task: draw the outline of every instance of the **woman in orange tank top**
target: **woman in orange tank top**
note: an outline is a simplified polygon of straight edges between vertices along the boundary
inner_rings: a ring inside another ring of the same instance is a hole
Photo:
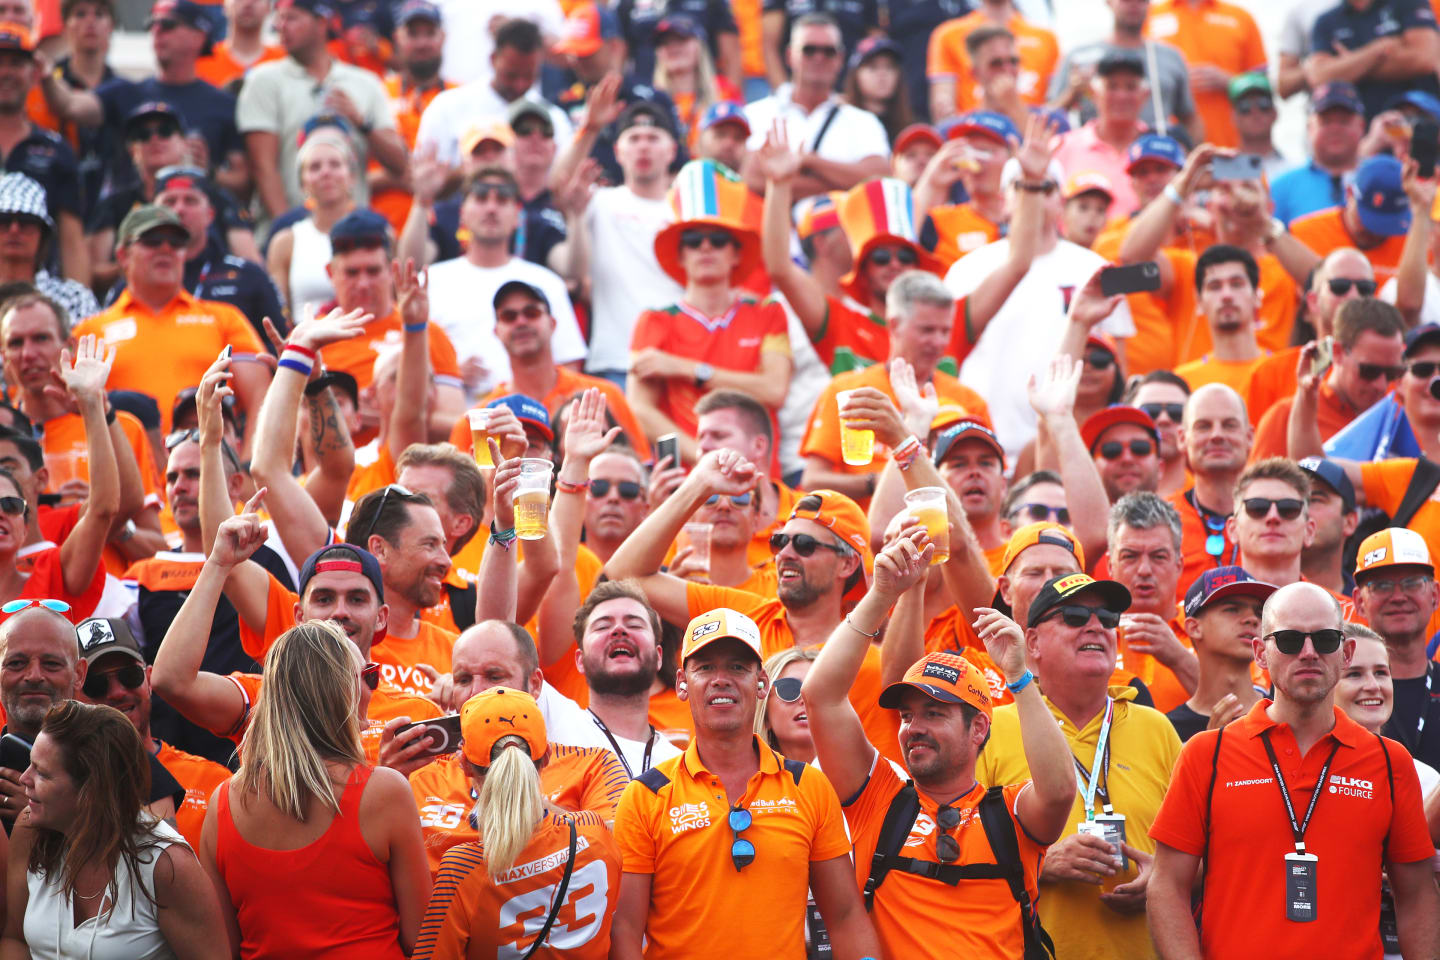
[[[240,748],[241,766],[233,778],[214,792],[202,834],[202,859],[220,892],[231,946],[242,958],[358,960],[393,960],[411,955],[430,885],[417,810],[407,781],[394,770],[365,766],[357,719],[364,711],[359,650],[333,621],[307,621],[283,633],[266,655],[263,690]]]

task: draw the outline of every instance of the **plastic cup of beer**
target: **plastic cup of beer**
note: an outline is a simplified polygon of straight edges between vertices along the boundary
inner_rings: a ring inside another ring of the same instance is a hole
[[[841,412],[840,419],[840,432],[842,459],[845,464],[855,466],[870,465],[873,459],[874,435],[873,430],[851,428]],[[836,398],[839,411],[843,410],[854,390],[837,391]]]
[[[689,545],[692,551],[691,561],[703,568],[707,575],[709,571],[711,538],[713,524],[705,522],[688,522],[683,525],[681,534],[676,543],[677,551]]]
[[[474,458],[478,466],[493,468],[494,464],[488,443],[489,436],[488,427],[492,412],[489,408],[482,407],[467,411],[472,438]]]
[[[934,547],[934,553],[931,562],[933,566],[949,559],[948,515],[945,489],[938,487],[923,487],[905,493],[906,512],[926,528],[926,532]]]
[[[514,501],[515,530],[518,537],[524,540],[538,540],[546,537],[548,511],[553,465],[551,461],[541,458],[524,458],[521,462],[521,473]]]

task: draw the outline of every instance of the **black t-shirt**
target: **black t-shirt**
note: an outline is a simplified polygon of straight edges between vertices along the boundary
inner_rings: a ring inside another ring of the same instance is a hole
[[[1401,743],[1417,759],[1433,767],[1440,768],[1440,727],[1440,664],[1432,661],[1428,666],[1426,676],[1393,680],[1393,708],[1391,717],[1382,729],[1382,734]]]
[[[1211,718],[1207,715],[1201,715],[1189,707],[1188,703],[1183,703],[1166,714],[1183,743],[1207,728]]]
[[[108,143],[114,146],[111,155],[111,183],[126,182],[134,174],[128,153],[124,148],[123,127],[130,112],[140,104],[152,101],[163,101],[174,108],[182,119],[182,130],[185,135],[198,134],[207,142],[211,170],[222,164],[230,153],[243,151],[244,145],[236,126],[236,97],[200,80],[176,85],[162,83],[154,78],[133,82],[116,77],[95,90],[104,108],[104,133]]]
[[[156,756],[147,750],[146,754],[150,769],[150,793],[145,803],[152,804],[167,798],[171,798],[177,811],[184,802],[185,790]]]
[[[1363,10],[1358,10],[1342,0],[1315,19],[1311,34],[1311,50],[1333,52],[1338,44],[1348,50],[1356,50],[1378,39],[1399,36],[1409,29],[1437,29],[1434,12],[1427,0],[1377,0]],[[1354,84],[1365,106],[1367,120],[1386,108],[1393,99],[1411,90],[1440,95],[1440,83],[1431,64],[1430,68],[1401,79],[1391,80],[1361,79]]]
[[[104,141],[102,128],[81,126],[62,122],[57,132],[74,148],[77,157],[81,189],[79,200],[83,219],[101,194],[105,175],[105,159],[108,154],[108,148]],[[55,72],[68,87],[77,90],[89,90],[87,83],[71,71],[71,57],[67,55],[56,61]],[[113,79],[117,74],[106,64],[102,77],[101,84]]]
[[[718,73],[718,38],[720,34],[737,34],[738,28],[728,0],[619,0],[614,9],[620,22],[622,35],[627,43],[635,75],[645,80],[653,80],[655,64],[655,26],[664,17],[676,14],[688,15],[704,28],[711,57],[715,59]]]

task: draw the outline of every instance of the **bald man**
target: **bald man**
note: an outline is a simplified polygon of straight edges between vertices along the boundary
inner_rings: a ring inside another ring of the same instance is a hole
[[[1238,549],[1225,533],[1226,521],[1232,512],[1234,487],[1249,457],[1255,434],[1244,401],[1234,389],[1223,384],[1204,384],[1188,398],[1178,437],[1186,467],[1194,479],[1191,487],[1168,499],[1181,516],[1183,569],[1177,585],[1177,600],[1182,599],[1187,588],[1206,570],[1217,566],[1238,564]]]

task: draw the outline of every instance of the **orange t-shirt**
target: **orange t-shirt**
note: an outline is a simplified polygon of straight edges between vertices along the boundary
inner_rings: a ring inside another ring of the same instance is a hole
[[[1301,346],[1297,345],[1278,351],[1258,364],[1252,372],[1245,389],[1241,390],[1252,425],[1257,427],[1260,420],[1273,405],[1293,395],[1298,387],[1297,367]]]
[[[361,336],[331,344],[319,351],[327,370],[341,370],[354,376],[361,390],[373,381],[374,364],[378,354],[377,347],[384,346],[399,350],[403,326],[397,309],[385,317],[373,320],[366,324]],[[432,377],[438,380],[443,378],[458,386],[462,382],[454,348],[445,332],[438,324],[430,323],[427,328]]]
[[[1240,6],[1215,0],[1157,0],[1150,7],[1146,29],[1147,37],[1176,47],[1190,66],[1205,64],[1216,66],[1231,75],[1264,69],[1267,60],[1261,32],[1250,14]],[[1204,140],[1223,147],[1238,147],[1239,142],[1226,89],[1202,91],[1192,88],[1196,107],[1204,126]]]
[[[1289,232],[1323,259],[1333,250],[1344,247],[1356,247],[1372,265],[1377,285],[1382,286],[1397,272],[1404,244],[1404,235],[1387,237],[1377,246],[1368,249],[1360,248],[1344,224],[1341,207],[1334,207],[1310,213],[1291,222]]]
[[[195,70],[197,77],[217,88],[222,89],[233,81],[245,75],[250,67],[285,58],[286,50],[280,45],[264,45],[258,59],[248,67],[239,63],[235,58],[228,40],[220,40],[213,45],[211,54],[201,57],[196,61]]]
[[[982,93],[974,77],[965,41],[969,34],[978,28],[993,23],[981,9],[942,24],[931,34],[927,55],[926,73],[931,80],[953,78],[955,82],[955,105],[957,113],[964,113],[980,107]],[[1059,62],[1059,44],[1051,31],[1031,24],[1016,14],[1004,25],[1015,37],[1016,52],[1020,59],[1018,90],[1023,101],[1032,106],[1045,105],[1051,75]]]
[[[1195,268],[1197,255],[1189,250],[1167,248],[1162,252],[1170,261],[1174,277],[1170,297],[1177,306],[1172,315],[1175,321],[1176,363],[1183,363],[1200,358],[1214,349],[1208,324],[1199,310],[1195,294]],[[1260,349],[1276,351],[1289,346],[1300,293],[1293,279],[1273,255],[1266,253],[1256,258],[1259,268],[1262,299],[1256,321],[1256,339]],[[1189,304],[1189,313],[1183,313],[1178,305],[1182,300]]]
[[[392,74],[383,80],[397,130],[408,151],[414,150],[421,115],[437,94],[454,85],[437,78],[435,85],[422,89],[405,89],[402,76]],[[371,208],[385,217],[389,221],[397,236],[402,232],[411,207],[412,195],[408,190],[390,188],[375,191],[371,197]],[[383,166],[372,158],[369,168],[370,172],[383,171]]]
[[[478,832],[469,819],[476,801],[471,784],[460,763],[458,754],[449,754],[415,771],[410,777],[410,783],[420,814],[422,832],[432,874],[438,871],[445,853],[453,847],[478,840]],[[541,787],[550,801],[563,810],[593,812],[606,822],[615,820],[617,806],[629,780],[624,766],[610,749],[553,744],[549,744],[549,760],[541,770]]]
[[[1274,404],[1262,416],[1256,430],[1249,462],[1254,463],[1263,458],[1275,456],[1288,457],[1288,421],[1294,401],[1293,395]],[[1327,440],[1350,422],[1358,413],[1336,392],[1327,380],[1320,385],[1317,407],[1317,423],[1322,441]]]
[[[1157,369],[1170,369],[1174,366],[1180,340],[1195,314],[1195,291],[1192,283],[1187,283],[1178,271],[1168,295],[1162,296],[1157,292],[1128,294],[1126,298],[1136,330],[1136,334],[1125,342],[1126,369],[1128,373],[1141,375]],[[1119,251],[1131,221],[1127,219],[1119,222],[1101,234],[1092,246],[1094,252],[1114,263],[1119,263]],[[1157,255],[1169,258],[1172,253],[1184,253],[1183,248],[1166,247]]]
[[[826,297],[827,305],[826,317],[819,336],[812,338],[812,344],[819,358],[832,375],[883,363],[889,355],[889,338],[888,327],[883,317],[867,309],[847,295],[844,299],[831,295]]]
[[[648,718],[651,725],[682,749],[687,745],[690,737],[693,733],[693,719],[687,702],[681,701],[672,686],[667,686],[660,691],[652,694],[649,701]]]
[[[764,44],[762,25],[762,0],[731,0],[732,11],[738,30],[741,53],[741,65],[743,77],[763,77],[765,73]]]
[[[1192,392],[1205,385],[1213,383],[1225,384],[1243,395],[1254,370],[1269,356],[1267,352],[1254,359],[1242,361],[1222,361],[1207,353],[1199,359],[1174,367],[1174,372],[1187,382]]]
[[[835,791],[821,771],[804,763],[791,768],[782,756],[755,738],[760,770],[750,777],[742,797],[728,798],[718,779],[704,765],[695,742],[681,755],[658,763],[641,781],[631,781],[622,797],[614,826],[626,874],[649,875],[651,882],[645,929],[647,960],[729,957],[800,957],[805,953],[804,928],[809,874],[806,865],[846,856],[850,848]],[[735,837],[726,819],[733,802],[755,814],[745,833],[758,854],[742,872],[732,866],[731,849]]]
[[[871,917],[886,955],[911,960],[948,960],[955,957],[1021,957],[1025,947],[1019,906],[1004,879],[965,879],[957,887],[893,869],[875,893]],[[905,784],[890,765],[877,759],[862,791],[843,808],[853,838],[857,885],[865,885],[889,806]],[[950,833],[959,843],[958,864],[996,863],[996,859],[976,809],[986,792],[978,783],[962,796],[948,802],[960,815],[958,826]],[[920,810],[902,847],[903,854],[923,861],[938,862],[937,800],[918,790]],[[1033,841],[1014,815],[1016,800],[1028,783],[1003,786],[1005,804],[1013,819],[1026,888],[1033,903],[1038,896],[1038,871],[1047,848]]]
[[[356,463],[346,490],[346,500],[353,505],[367,494],[396,482],[397,472],[388,444],[377,438],[356,450]]]
[[[224,347],[231,346],[236,360],[253,360],[265,350],[252,325],[241,312],[228,304],[198,300],[182,288],[158,314],[137,300],[128,287],[109,308],[79,323],[72,332],[74,339],[93,333],[117,350],[107,385],[109,389],[131,390],[153,396],[160,408],[162,431],[168,433],[175,397],[184,388],[196,386]]]
[[[1393,515],[1402,501],[1416,468],[1417,460],[1412,458],[1396,458],[1360,464],[1365,503]],[[1407,527],[1422,535],[1433,558],[1440,555],[1440,503],[1433,495],[1421,505]]]
[[[927,247],[941,262],[943,268],[948,271],[949,267],[962,256],[1000,238],[1000,226],[980,214],[971,203],[945,205],[931,209],[921,230],[922,244],[929,240],[934,240]]]
[[[1120,664],[1117,668],[1117,676],[1138,677],[1148,688],[1156,709],[1164,714],[1190,699],[1191,692],[1186,690],[1172,671],[1150,654],[1129,652],[1125,639],[1125,631],[1123,627],[1117,629],[1117,646]],[[1188,650],[1192,645],[1180,622],[1173,616],[1168,624],[1171,631]]]
[[[218,785],[231,777],[231,771],[218,763],[177,749],[157,739],[158,748],[157,759],[184,789],[185,796],[175,816],[175,827],[193,848],[199,843],[210,796]]]

